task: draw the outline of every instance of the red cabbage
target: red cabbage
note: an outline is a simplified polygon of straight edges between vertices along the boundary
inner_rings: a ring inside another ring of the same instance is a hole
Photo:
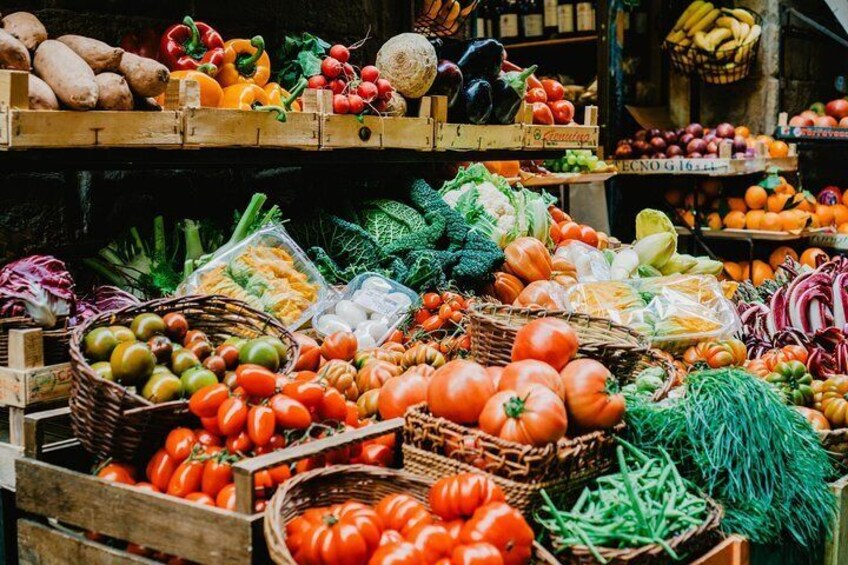
[[[69,315],[76,301],[74,293],[74,282],[64,263],[55,257],[44,255],[33,255],[7,264],[0,271],[0,316],[7,317],[27,315],[37,323],[46,327],[55,326],[59,317]]]

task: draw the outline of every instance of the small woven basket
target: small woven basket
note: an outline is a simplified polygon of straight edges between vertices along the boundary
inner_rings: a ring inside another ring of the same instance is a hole
[[[265,510],[264,531],[266,541],[272,561],[278,565],[297,565],[286,544],[286,524],[309,508],[339,504],[352,500],[375,506],[384,496],[404,492],[428,506],[428,492],[434,481],[405,471],[361,465],[338,465],[318,469],[296,476],[280,485]],[[534,543],[532,563],[554,565],[560,563],[538,543]]]
[[[87,332],[97,327],[113,325],[129,325],[136,315],[150,312],[162,315],[177,311],[185,316],[191,329],[203,331],[215,346],[230,336],[250,338],[266,335],[277,337],[289,348],[289,358],[279,371],[286,372],[293,366],[299,352],[299,347],[293,335],[275,318],[251,308],[241,301],[221,296],[188,296],[183,297],[156,300],[96,316],[74,330],[70,344],[72,379],[70,402],[72,427],[76,436],[87,451],[97,457],[130,461],[150,451],[167,431],[184,420],[188,414],[187,401],[183,400],[154,404],[133,391],[117,383],[105,380],[94,372],[82,353],[82,341]]]
[[[723,508],[710,498],[706,497],[708,511],[707,516],[703,523],[665,541],[682,559],[701,556],[717,543],[721,537],[719,527],[723,514]],[[607,560],[608,565],[655,565],[661,563],[674,563],[671,558],[661,545],[655,543],[633,548],[620,548],[596,547],[598,553]],[[598,562],[586,546],[581,545],[577,546],[563,547],[558,536],[551,535],[551,544],[559,559],[570,564],[581,565],[596,565]]]

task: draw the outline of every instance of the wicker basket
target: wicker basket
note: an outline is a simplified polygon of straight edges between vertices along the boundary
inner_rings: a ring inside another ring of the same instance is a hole
[[[460,472],[485,472],[503,489],[509,503],[528,515],[540,504],[539,491],[544,488],[547,492],[568,498],[576,496],[589,481],[607,472],[612,468],[615,445],[614,433],[624,430],[624,424],[620,424],[610,432],[596,431],[573,438],[564,438],[555,444],[537,447],[510,442],[430,414],[426,404],[421,404],[407,410],[405,416],[403,449],[404,467],[411,472],[433,478]]]
[[[434,480],[416,476],[408,472],[362,465],[326,467],[297,475],[280,486],[265,510],[264,533],[271,558],[277,565],[297,565],[286,545],[285,532],[286,524],[309,508],[343,503],[351,499],[367,504],[375,505],[385,496],[397,493],[409,494],[424,504],[428,505],[428,491]],[[534,543],[532,563],[554,565],[559,563],[550,553],[538,544]]]
[[[184,399],[155,405],[134,392],[116,383],[102,379],[93,370],[83,356],[81,342],[86,333],[96,327],[119,324],[128,325],[137,314],[151,312],[163,315],[170,312],[179,312],[185,316],[191,328],[204,331],[213,343],[219,343],[231,335],[248,338],[264,335],[279,337],[288,347],[291,353],[287,362],[279,371],[284,372],[293,366],[300,349],[291,333],[275,318],[251,308],[243,302],[222,296],[188,296],[153,301],[96,316],[74,330],[70,346],[72,381],[70,401],[72,427],[75,434],[85,449],[95,456],[130,461],[146,453],[157,444],[164,434],[188,415],[187,403]]]
[[[701,556],[715,545],[721,537],[719,527],[723,513],[723,508],[710,498],[705,497],[708,507],[707,517],[702,524],[685,531],[671,539],[665,541],[682,559]],[[597,547],[598,553],[606,559],[609,565],[655,565],[659,563],[673,563],[672,559],[665,551],[663,547],[657,544],[650,544],[633,548],[619,548]],[[574,546],[562,548],[562,543],[558,543],[558,536],[551,536],[551,544],[561,561],[577,565],[597,565],[597,561],[586,546]]]
[[[840,476],[848,473],[848,427],[834,430],[822,430],[818,432],[822,444],[826,451],[828,451]]]
[[[56,326],[49,329],[43,329],[42,334],[44,365],[52,365],[67,362],[69,358],[68,349],[71,334],[71,330],[67,327],[67,318],[59,318]],[[0,319],[0,366],[4,367],[8,366],[8,336],[10,330],[42,328],[29,317],[21,316]]]

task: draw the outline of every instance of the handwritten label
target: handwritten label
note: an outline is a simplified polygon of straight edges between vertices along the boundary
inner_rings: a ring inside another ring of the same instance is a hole
[[[27,381],[28,393],[28,403],[40,402],[68,397],[70,390],[72,375],[69,365],[49,367],[31,372]]]
[[[839,139],[848,140],[848,128],[835,128],[823,127],[801,126],[777,126],[777,137],[800,138],[804,138]]]
[[[813,246],[820,246],[838,250],[848,250],[848,235],[838,234],[817,234],[809,236],[809,244]]]
[[[574,126],[528,126],[527,145],[535,147],[579,147],[596,146],[598,142],[598,128],[593,126],[586,127]]]
[[[702,173],[717,174],[731,172],[730,160],[726,159],[637,159],[635,160],[619,160],[614,162],[620,174],[685,174]]]

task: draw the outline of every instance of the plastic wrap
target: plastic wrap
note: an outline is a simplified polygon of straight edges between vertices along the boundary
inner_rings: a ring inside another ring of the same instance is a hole
[[[577,275],[577,279],[582,282],[603,281],[608,281],[611,277],[610,272],[611,270],[610,265],[603,253],[595,248],[576,240],[567,240],[558,247],[555,252],[555,256],[564,258],[574,264]]]
[[[178,295],[200,294],[205,295],[219,294],[244,301],[253,307],[278,318],[290,329],[298,328],[311,318],[314,313],[323,309],[332,292],[319,272],[282,227],[277,226],[259,230],[236,246],[211,260],[192,274],[178,289]]]
[[[382,344],[407,316],[412,307],[417,307],[420,302],[419,295],[407,287],[379,274],[370,272],[357,275],[343,291],[330,298],[321,311],[314,314],[312,320],[312,327],[319,336],[325,336],[336,329],[355,332],[361,348],[372,347]],[[366,317],[357,324],[353,323],[361,311]]]
[[[623,324],[650,336],[653,345],[668,351],[679,351],[701,340],[731,337],[741,326],[734,307],[725,297],[721,286],[715,277],[703,275],[671,275],[673,276],[577,284],[569,290],[569,302],[572,310],[596,316],[608,318],[615,322]]]

